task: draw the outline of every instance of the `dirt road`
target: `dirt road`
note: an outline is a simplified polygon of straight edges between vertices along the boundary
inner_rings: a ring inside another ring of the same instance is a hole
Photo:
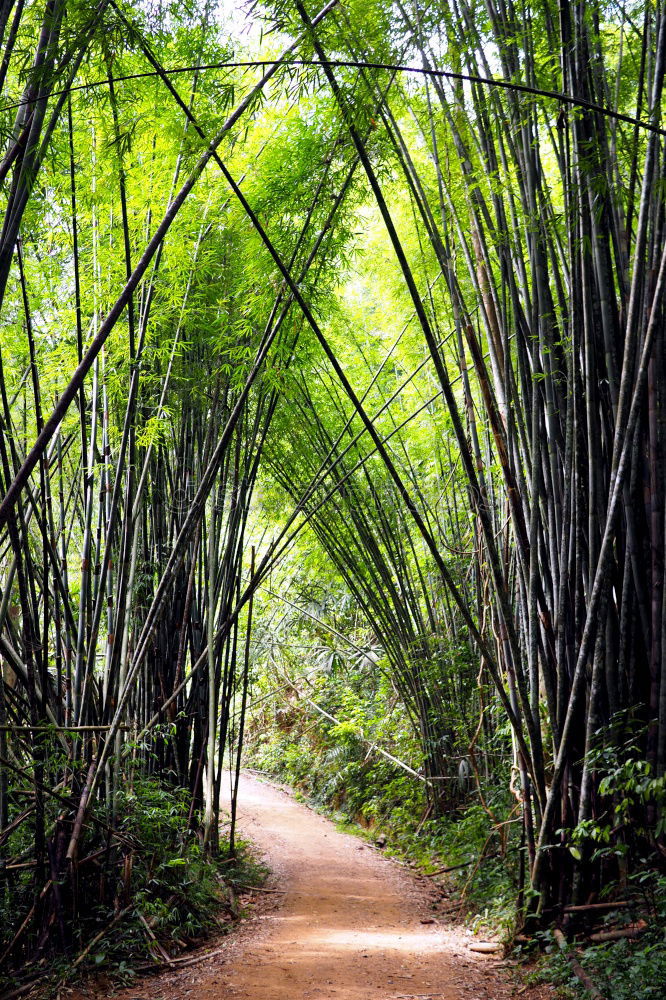
[[[439,923],[423,923],[433,918],[427,888],[406,870],[355,838],[337,831],[333,825],[281,790],[245,774],[240,791],[239,824],[243,833],[257,845],[274,874],[268,885],[283,891],[263,894],[273,908],[247,921],[241,933],[224,939],[221,953],[195,966],[153,977],[120,994],[126,1000],[356,1000],[498,1000],[518,995],[516,987],[495,959],[469,953],[463,932]],[[552,995],[520,988],[521,1000]]]

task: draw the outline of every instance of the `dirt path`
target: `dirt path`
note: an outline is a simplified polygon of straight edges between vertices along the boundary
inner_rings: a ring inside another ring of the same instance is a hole
[[[498,1000],[518,995],[498,960],[469,953],[464,932],[431,921],[428,889],[406,870],[355,838],[337,831],[332,823],[311,811],[285,792],[245,774],[239,797],[239,827],[259,848],[275,875],[269,885],[284,892],[264,895],[272,908],[248,920],[240,933],[214,943],[221,953],[195,966],[153,977],[120,994],[126,1000],[311,1000]],[[520,988],[521,999],[551,995]]]

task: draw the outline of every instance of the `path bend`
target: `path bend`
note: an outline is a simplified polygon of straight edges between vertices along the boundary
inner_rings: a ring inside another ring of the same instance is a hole
[[[330,821],[309,809],[281,788],[244,773],[240,780],[238,820],[241,833],[255,844],[273,873],[259,912],[236,932],[207,946],[214,949],[213,956],[190,967],[162,973],[118,994],[122,1000],[473,1000],[499,1000],[520,995],[521,1000],[543,1000],[554,995],[549,988],[516,987],[495,959],[470,953],[466,947],[469,938],[459,928],[432,921],[431,891],[412,873],[354,837],[338,831]]]

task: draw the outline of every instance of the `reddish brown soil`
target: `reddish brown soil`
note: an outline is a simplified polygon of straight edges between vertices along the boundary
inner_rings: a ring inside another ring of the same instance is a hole
[[[238,933],[212,942],[205,950],[220,950],[215,955],[191,965],[142,980],[118,995],[125,1000],[381,1000],[494,1000],[517,996],[530,1000],[555,996],[550,990],[525,988],[517,983],[497,957],[477,955],[467,949],[471,939],[462,929],[432,919],[432,890],[426,882],[352,836],[338,832],[332,823],[297,802],[286,791],[244,774],[240,790],[239,823],[244,835],[255,843],[274,874],[266,887],[281,891],[263,892],[261,905]]]

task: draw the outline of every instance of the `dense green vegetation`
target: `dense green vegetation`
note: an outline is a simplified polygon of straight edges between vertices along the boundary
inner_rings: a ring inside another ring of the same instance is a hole
[[[587,941],[599,920],[632,919],[589,965],[617,980],[613,996],[663,976],[664,862],[666,855],[666,452],[664,340],[666,134],[661,116],[666,55],[666,12],[659,1],[507,3],[267,0],[237,7],[212,1],[130,4],[113,0],[8,0],[0,4],[1,155],[0,322],[0,964],[10,977],[91,962],[114,947],[155,952],[150,920],[175,943],[200,934],[221,897],[220,861],[236,854],[236,790],[244,743],[251,761],[423,861],[453,867],[459,901],[503,934],[542,943],[555,927]]]

